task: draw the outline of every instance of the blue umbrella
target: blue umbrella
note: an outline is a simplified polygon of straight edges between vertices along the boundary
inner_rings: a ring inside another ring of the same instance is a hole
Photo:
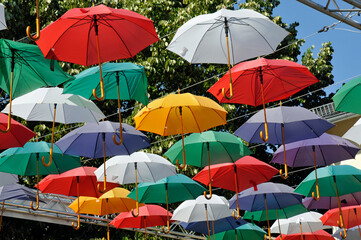
[[[269,133],[270,131],[269,137],[267,142],[271,144],[283,144],[284,147],[286,143],[298,141],[311,138],[316,138],[320,136],[326,131],[334,126],[333,124],[323,119],[307,109],[300,107],[289,107],[282,106],[270,109],[266,109],[268,128]],[[264,129],[264,119],[263,112],[261,111],[252,116],[249,120],[236,130],[235,135],[250,143],[264,143],[259,133]],[[284,154],[285,176],[282,175],[282,170],[280,170],[281,177],[285,179],[288,177],[286,156]]]
[[[257,185],[256,191],[253,187],[245,190],[237,194],[231,198],[229,202],[230,204],[230,208],[237,209],[237,195],[238,197],[239,209],[250,211],[266,210],[267,217],[268,231],[269,239],[271,239],[270,230],[269,220],[268,215],[268,209],[280,209],[294,205],[298,204],[302,204],[302,195],[294,192],[294,189],[288,186],[287,185],[269,182],[268,182]]]
[[[103,121],[98,123],[88,123],[74,130],[63,137],[55,143],[61,150],[64,154],[68,154],[92,158],[99,158],[103,157],[104,163],[104,189],[100,192],[106,192],[105,168],[106,169],[105,159],[107,156],[124,155],[129,155],[139,150],[150,146],[148,139],[144,134],[127,124],[122,124],[123,137],[123,141],[121,145],[116,144],[113,140],[120,141],[119,127],[119,123],[107,121]]]
[[[223,218],[212,222],[213,227],[214,228],[210,229],[210,233],[213,234],[237,228],[247,223],[245,220],[241,219],[237,220],[235,219],[231,216],[232,217]],[[198,222],[193,222],[189,223],[181,222],[180,224],[184,229],[204,234],[208,234],[207,222],[205,221],[202,221]]]

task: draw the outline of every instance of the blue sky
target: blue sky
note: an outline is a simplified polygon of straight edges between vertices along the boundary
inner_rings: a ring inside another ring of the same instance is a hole
[[[316,46],[314,52],[316,55],[323,42],[330,41],[334,49],[334,53],[332,63],[334,67],[333,72],[335,83],[341,81],[348,79],[361,74],[361,62],[360,58],[361,50],[361,31],[346,24],[341,23],[335,26],[335,28],[323,33],[319,33],[306,39],[306,41],[301,50],[303,52],[312,45]],[[298,38],[304,38],[316,32],[326,26],[328,26],[339,21],[337,20],[294,0],[281,0],[281,4],[274,10],[274,15],[280,15],[285,23],[299,22],[301,24],[298,28]],[[335,92],[340,88],[341,84],[337,84],[326,89],[327,92]],[[356,18],[359,20],[360,16]]]

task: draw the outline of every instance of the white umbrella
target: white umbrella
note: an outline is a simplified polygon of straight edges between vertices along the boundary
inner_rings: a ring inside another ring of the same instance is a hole
[[[360,145],[361,143],[361,119],[359,119],[342,137],[352,141]]]
[[[279,219],[279,221],[275,221],[275,222],[271,227],[271,233],[278,233],[287,234],[293,234],[307,232],[315,232],[319,230],[331,228],[333,227],[328,226],[324,226],[320,218],[322,214],[315,212],[307,212],[292,217],[287,219]]]
[[[55,87],[53,88],[40,88],[19,97],[12,101],[12,114],[22,118],[28,121],[49,121],[53,122],[51,146],[49,162],[46,164],[43,157],[42,161],[45,166],[50,166],[52,157],[54,132],[55,122],[67,124],[85,122],[97,122],[101,119],[106,118],[100,110],[93,102],[80,96],[71,94],[62,94],[64,89]],[[5,113],[9,113],[9,103],[2,112]]]
[[[229,207],[229,203],[224,197],[213,194],[212,198],[208,199],[203,195],[199,196],[194,200],[186,200],[175,209],[173,213],[172,220],[184,222],[188,223],[195,222],[203,221],[207,221],[208,235],[210,235],[209,225],[209,221],[213,222],[220,219],[232,216],[232,211]]]
[[[8,29],[7,28],[5,16],[5,7],[1,2],[0,4],[0,30]]]
[[[158,155],[149,153],[140,152],[136,152],[129,155],[120,155],[110,158],[106,163],[106,169],[104,170],[103,164],[94,172],[97,177],[98,181],[102,181],[104,177],[104,172],[106,172],[106,178],[107,182],[112,182],[117,183],[123,185],[123,184],[136,183],[137,214],[132,213],[135,217],[139,215],[138,196],[138,191],[137,182],[155,182],[163,178],[171,176],[176,174],[176,167],[166,159]]]

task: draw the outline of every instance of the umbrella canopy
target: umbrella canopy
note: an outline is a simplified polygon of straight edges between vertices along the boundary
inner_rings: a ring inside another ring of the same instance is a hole
[[[360,134],[361,128],[361,119],[359,119],[342,137],[350,140],[360,145],[361,143],[361,138],[359,132]]]
[[[5,16],[5,7],[1,2],[0,4],[0,30],[4,30],[7,29],[6,21]]]
[[[309,110],[301,107],[293,107],[281,106],[269,109],[266,109],[268,129],[271,134],[268,139],[268,143],[273,144],[291,143],[293,142],[307,139],[320,137],[324,133],[335,125],[323,119]],[[262,111],[259,111],[250,118],[240,127],[234,132],[235,135],[250,143],[264,143],[259,134],[259,132],[264,129],[264,117]],[[282,135],[282,125],[284,133]]]
[[[147,94],[147,79],[144,68],[145,67],[128,62],[126,63],[106,63],[102,65],[102,70],[104,86],[106,93],[105,99],[118,99],[118,95],[117,86],[120,86],[119,90],[120,100],[137,100],[145,105],[149,102]],[[99,72],[99,65],[85,70],[75,76],[75,79],[68,81],[64,86],[64,93],[76,94],[84,97],[85,98],[94,100],[93,89],[96,89],[97,95],[100,95]]]
[[[285,235],[282,234],[282,239],[279,235],[276,239],[277,240],[317,240],[334,240],[334,238],[330,234],[323,230],[321,230],[311,233],[299,233],[295,234]]]
[[[316,200],[311,197],[307,197],[303,199],[303,205],[308,209],[331,209],[336,208],[338,207],[337,202],[337,197],[324,196],[326,197],[321,197],[317,200]],[[356,192],[354,193],[347,194],[345,195],[339,196],[341,207],[356,205],[360,205],[361,203],[361,192]]]
[[[271,233],[280,233],[280,231],[284,234],[292,234],[304,232],[315,232],[319,230],[326,229],[332,227],[324,226],[320,218],[322,214],[315,212],[307,212],[292,217],[287,219],[280,219],[279,222],[277,220],[271,227]]]
[[[62,150],[64,154],[72,154],[92,158],[101,158],[105,155],[106,156],[125,155],[130,154],[139,150],[150,146],[149,142],[146,136],[129,125],[124,123],[122,124],[124,141],[120,146],[114,143],[112,139],[114,135],[117,140],[119,139],[119,123],[107,121],[102,121],[98,123],[88,123],[72,131],[55,143]],[[105,149],[103,149],[103,139],[105,142]]]
[[[359,231],[360,227],[360,226],[357,226],[346,230],[347,234],[347,238],[345,239],[360,240],[361,238]],[[332,236],[337,239],[341,239],[340,240],[343,238],[340,236],[340,232],[344,231],[341,229],[340,229],[336,231]]]
[[[345,228],[351,228],[357,226],[361,224],[361,206],[358,205],[354,206],[342,207],[341,209],[343,217],[343,221]],[[339,226],[340,216],[339,210],[340,209],[336,208],[335,209],[331,209],[326,212],[320,219],[324,225],[335,226]]]
[[[21,147],[37,134],[35,134],[35,133],[20,123],[12,119],[11,120],[12,129],[6,133],[2,133],[0,140],[0,149],[6,149],[14,147]],[[0,113],[0,128],[6,129],[7,127],[7,122],[8,116],[2,113]]]
[[[268,211],[268,218],[269,220],[273,220],[289,218],[293,217],[293,216],[307,212],[307,209],[301,204],[297,204],[285,208],[279,209],[271,209],[267,211],[265,210],[255,211],[249,212],[251,211],[245,211],[245,213],[243,217],[243,219],[248,220],[261,222],[263,221],[267,221],[267,213]]]
[[[333,97],[332,99],[334,102],[336,111],[349,112],[359,114],[361,114],[360,102],[359,101],[359,96],[361,92],[361,88],[360,85],[361,81],[361,77],[359,77],[349,81],[340,88]]]
[[[41,31],[42,38],[36,42],[46,58],[69,62],[87,66],[97,64],[98,62],[96,46],[98,42],[101,63],[119,59],[129,58],[134,56],[140,51],[158,40],[158,38],[153,25],[153,21],[139,14],[129,10],[123,9],[114,9],[101,4],[96,6],[88,8],[74,8],[68,11],[53,23],[49,25]]]
[[[249,223],[247,223],[233,230],[229,230],[224,232],[217,233],[215,236],[215,240],[232,240],[230,239],[245,240],[251,239],[254,240],[263,240],[266,233],[265,231],[256,225]]]
[[[226,217],[228,218],[223,218],[212,222],[213,227],[215,228],[210,228],[210,234],[215,234],[221,232],[227,231],[228,230],[235,229],[245,224],[249,224],[246,221],[241,219],[237,220],[232,217]],[[189,223],[181,222],[180,225],[185,229],[189,231],[192,231],[204,234],[208,234],[207,222],[205,221],[201,221],[197,222],[193,222]]]
[[[10,184],[18,183],[19,182],[18,175],[16,174],[12,174],[4,172],[0,172],[0,186],[4,186]]]
[[[36,193],[31,189],[17,183],[12,183],[14,184],[8,184],[0,187],[0,201],[10,200],[12,199],[23,200],[32,201],[36,201],[37,197]]]
[[[241,61],[274,52],[282,39],[287,36],[288,32],[275,24],[263,15],[255,11],[247,9],[238,10],[234,11],[223,8],[215,13],[200,15],[191,19],[179,28],[167,49],[177,54],[192,63],[216,63],[227,64],[228,62],[233,65]],[[231,51],[227,51],[230,47]]]
[[[248,155],[252,154],[252,151],[245,145],[241,139],[229,133],[225,132],[206,131],[201,133],[194,133],[185,138],[184,139],[184,144],[188,159],[189,159],[188,164],[193,166],[202,167],[208,166],[208,148],[209,150],[209,158],[210,164],[215,164],[229,162],[235,162],[242,157]],[[176,163],[177,159],[183,160],[182,150],[182,142],[178,141],[166,152],[163,154],[170,159],[172,163]]]

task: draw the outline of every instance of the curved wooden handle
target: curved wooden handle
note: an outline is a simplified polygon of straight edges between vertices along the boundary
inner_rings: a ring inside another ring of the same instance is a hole
[[[139,215],[139,204],[140,203],[136,202],[136,208],[137,212],[135,215],[134,210],[133,208],[131,211],[131,213],[133,217],[138,217]]]
[[[288,177],[288,171],[287,162],[284,167],[285,171],[285,175],[283,175],[283,171],[281,168],[279,172],[282,179],[286,180]]]
[[[317,197],[315,197],[315,192],[312,192],[312,198],[317,201],[320,199],[319,188],[318,182],[316,182],[316,191]]]
[[[49,162],[47,163],[45,163],[45,156],[42,157],[42,163],[45,167],[49,167],[51,165],[52,161],[53,149],[50,149],[49,160]]]
[[[40,36],[40,26],[39,9],[39,5],[38,0],[36,0],[36,11],[37,15],[36,20],[36,34],[35,36],[31,36],[31,27],[29,26],[27,26],[26,31],[26,33],[29,39],[33,41],[35,41],[39,40]]]
[[[94,98],[98,101],[103,101],[105,97],[104,91],[104,87],[102,75],[100,81],[101,93],[101,97],[98,97],[96,93],[96,89],[93,89],[93,94]]]
[[[209,198],[207,195],[207,191],[203,191],[205,192],[203,193],[205,198],[208,200],[210,200],[212,197],[212,191],[211,182],[209,185]]]
[[[239,212],[239,208],[237,205],[237,209],[235,212],[234,210],[232,214],[234,219],[237,220],[241,217]]]
[[[169,220],[167,218],[167,230],[165,230],[165,226],[162,227],[162,230],[164,234],[169,234],[170,230],[169,224]]]
[[[118,143],[116,139],[116,135],[115,132],[113,136],[112,139],[113,137],[113,142],[117,145],[121,145],[123,142],[123,133],[120,114],[119,112],[119,122],[120,126],[119,131],[119,136],[120,140]],[[120,109],[119,110],[120,112]]]
[[[267,142],[269,138],[268,133],[268,125],[266,121],[264,125],[265,129],[265,137],[262,130],[261,132],[260,130],[260,135],[261,139],[265,142]]]
[[[80,226],[80,216],[78,212],[77,220],[77,226],[75,226],[76,223],[74,222],[72,222],[72,226],[74,228],[72,229],[79,230]],[[79,212],[79,209],[78,210]]]
[[[230,95],[228,96],[227,97],[225,88],[222,88],[222,93],[223,97],[227,99],[227,100],[231,100],[233,97],[233,85],[234,84],[230,83],[230,89],[229,87],[230,91]]]

